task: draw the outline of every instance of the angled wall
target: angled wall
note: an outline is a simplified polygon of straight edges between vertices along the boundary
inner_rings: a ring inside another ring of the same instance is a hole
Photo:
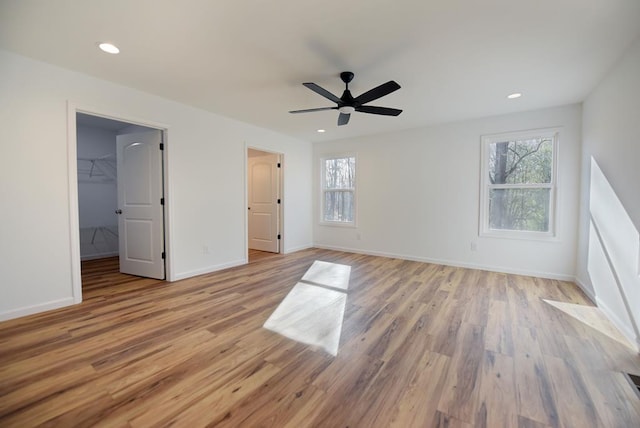
[[[638,233],[640,226],[640,81],[640,40],[637,40],[618,63],[584,101],[583,112],[583,133],[581,206],[579,248],[577,263],[577,279],[585,288],[593,290],[597,303],[629,338],[640,346],[640,334],[638,330],[640,319],[640,241]]]

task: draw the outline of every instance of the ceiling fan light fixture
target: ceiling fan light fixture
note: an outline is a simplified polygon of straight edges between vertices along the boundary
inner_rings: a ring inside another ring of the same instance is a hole
[[[352,106],[343,106],[338,109],[340,112],[341,113],[346,114],[350,114],[354,112],[355,110],[356,109]]]
[[[98,44],[98,47],[103,51],[107,53],[114,54],[118,54],[120,51],[118,47],[110,43],[103,42]]]

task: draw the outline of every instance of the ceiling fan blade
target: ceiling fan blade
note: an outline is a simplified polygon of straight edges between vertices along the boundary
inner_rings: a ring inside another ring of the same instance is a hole
[[[350,114],[340,113],[338,119],[338,126],[346,125],[349,121],[350,117]]]
[[[398,116],[403,110],[398,109],[374,106],[359,106],[361,107],[356,107],[356,111],[365,113],[383,115],[394,116]]]
[[[332,110],[336,110],[338,109],[337,105],[336,107],[328,107],[316,108],[299,110],[289,111],[289,113],[303,113],[321,111]]]
[[[357,105],[361,105],[382,97],[400,89],[400,85],[394,81],[389,81],[381,85],[366,92],[355,98],[354,103]]]
[[[341,102],[340,98],[339,98],[325,89],[314,83],[309,82],[307,83],[303,83],[304,86],[308,88],[322,96],[336,103],[340,103]]]

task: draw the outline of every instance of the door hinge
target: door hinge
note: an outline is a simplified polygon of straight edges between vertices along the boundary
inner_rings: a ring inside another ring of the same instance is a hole
[[[163,205],[165,204],[165,200],[163,196],[160,200],[160,204]]]
[[[165,259],[165,252],[162,252],[161,257],[163,259]]]
[[[159,149],[162,150],[164,150],[164,143],[160,143],[159,145]]]
[[[277,204],[281,204],[281,199],[277,199]]]
[[[281,163],[277,163],[277,168],[281,168]]]
[[[279,240],[281,239],[281,235],[279,233],[277,236],[278,241]]]

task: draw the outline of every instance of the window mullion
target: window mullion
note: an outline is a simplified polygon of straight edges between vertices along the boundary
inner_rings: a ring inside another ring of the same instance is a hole
[[[355,225],[355,206],[356,202],[355,197],[356,189],[355,185],[356,167],[356,161],[354,156],[346,156],[342,157],[322,158],[321,179],[322,186],[321,193],[321,223],[335,225]],[[351,187],[343,187],[346,185],[351,185]]]
[[[551,188],[554,186],[553,183],[528,183],[526,184],[489,184],[488,187],[490,189],[531,189],[541,188],[542,189],[547,188]]]
[[[482,145],[480,235],[512,237],[553,236],[555,232],[556,186],[558,129],[547,129],[486,136],[482,136]],[[500,183],[490,183],[494,179]]]

